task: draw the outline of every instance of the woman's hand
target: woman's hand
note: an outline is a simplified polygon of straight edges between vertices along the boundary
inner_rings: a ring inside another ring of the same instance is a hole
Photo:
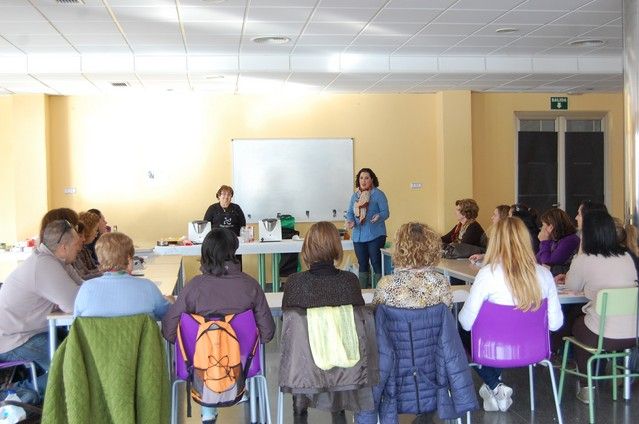
[[[353,229],[355,225],[355,222],[350,220],[348,222],[347,220],[347,225],[349,229]]]
[[[380,215],[378,214],[374,214],[371,219],[371,223],[375,223],[380,219]]]
[[[474,254],[469,257],[469,260],[473,263],[481,262],[483,259],[485,255],[483,254]]]
[[[545,227],[541,227],[543,228],[539,231],[538,237],[539,241],[545,241],[550,239],[550,235],[548,231]]]

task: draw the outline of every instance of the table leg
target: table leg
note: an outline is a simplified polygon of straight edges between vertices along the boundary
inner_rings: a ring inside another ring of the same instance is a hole
[[[56,319],[50,319],[48,320],[49,330],[49,350],[50,358],[52,361],[57,345]]]
[[[385,253],[381,253],[381,273],[382,277],[386,275],[385,272]]]
[[[266,280],[265,257],[265,254],[258,254],[258,282],[264,291]]]
[[[277,253],[273,253],[271,257],[272,259],[272,292],[278,292],[280,288],[280,284],[279,267],[281,254]]]

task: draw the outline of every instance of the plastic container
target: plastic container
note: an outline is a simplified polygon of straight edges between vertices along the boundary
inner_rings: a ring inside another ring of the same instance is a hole
[[[26,419],[26,411],[22,408],[18,406],[12,405],[7,405],[0,407],[0,424],[15,424],[21,421]],[[4,400],[13,400],[8,397]]]

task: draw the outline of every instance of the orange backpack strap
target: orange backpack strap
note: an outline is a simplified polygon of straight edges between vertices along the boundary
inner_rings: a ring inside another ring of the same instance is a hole
[[[188,357],[185,350],[180,329],[178,325],[177,338],[178,346],[182,355],[182,357],[187,366],[187,371],[192,361]],[[200,325],[204,323],[205,321],[203,317],[199,315],[193,314],[188,315],[193,318]]]

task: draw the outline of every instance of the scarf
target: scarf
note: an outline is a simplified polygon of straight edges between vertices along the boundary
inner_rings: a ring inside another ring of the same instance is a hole
[[[360,224],[364,224],[366,220],[366,215],[369,203],[370,197],[370,190],[366,190],[362,191],[359,188],[358,191],[359,194],[358,199],[354,203],[353,209],[355,217],[359,220]]]
[[[459,222],[454,228],[453,233],[451,239],[453,243],[461,243],[464,235],[466,231],[469,226],[475,220],[467,220],[467,221],[463,226],[461,222]]]

